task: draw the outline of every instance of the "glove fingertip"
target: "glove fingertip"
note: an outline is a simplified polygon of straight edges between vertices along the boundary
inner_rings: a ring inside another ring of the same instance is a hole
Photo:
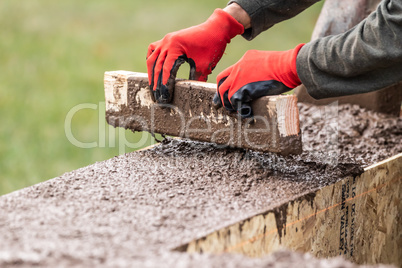
[[[236,107],[237,109],[238,114],[243,118],[248,118],[252,117],[252,109],[249,103],[239,103],[238,107]]]
[[[216,109],[218,109],[222,107],[223,106],[222,103],[220,96],[219,97],[218,93],[215,93],[214,97],[213,98],[213,104]]]
[[[236,110],[233,106],[231,102],[229,101],[228,96],[228,91],[224,92],[224,93],[222,97],[222,101],[223,105],[227,110],[231,112],[235,112]]]

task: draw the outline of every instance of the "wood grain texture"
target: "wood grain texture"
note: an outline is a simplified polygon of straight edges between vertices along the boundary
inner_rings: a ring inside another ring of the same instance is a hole
[[[241,222],[228,226],[181,246],[178,250],[190,252],[219,253],[239,253],[254,257],[260,257],[283,248],[311,253],[317,257],[333,257],[341,255],[347,259],[359,264],[370,264],[381,263],[402,266],[402,256],[400,252],[402,241],[402,227],[401,223],[402,207],[402,153],[365,169],[364,173],[355,178],[350,177],[323,188],[314,193],[296,199],[281,206],[274,210],[264,212]]]
[[[224,108],[216,109],[211,102],[216,91],[216,84],[192,81],[177,81],[175,87],[175,93],[171,104],[155,104],[152,99],[146,74],[123,71],[105,72],[104,85],[105,85],[106,117],[108,123],[116,127],[122,127],[137,131],[147,131],[215,143],[221,145],[251,149],[267,152],[273,152],[285,155],[300,153],[302,149],[297,102],[297,96],[283,95],[264,97],[253,102],[252,107],[255,117],[248,119],[241,119],[235,114],[228,113]]]

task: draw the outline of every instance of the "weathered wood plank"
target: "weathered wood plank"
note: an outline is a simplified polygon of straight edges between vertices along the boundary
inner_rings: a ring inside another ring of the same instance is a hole
[[[301,152],[301,140],[297,102],[297,97],[289,95],[270,96],[261,98],[253,102],[252,107],[255,117],[248,119],[241,119],[223,109],[218,109],[211,103],[216,90],[216,84],[192,81],[178,81],[175,86],[175,93],[171,104],[155,104],[152,100],[146,74],[123,71],[105,72],[105,80],[106,118],[108,123],[116,127],[124,127],[136,131],[146,131],[182,137],[236,147],[252,149],[267,152],[273,152],[285,155],[290,154],[297,154]]]
[[[312,253],[317,257],[332,257],[340,255],[356,263],[362,264],[387,263],[402,266],[402,256],[400,252],[402,229],[400,216],[402,212],[402,153],[389,159],[366,168],[363,174],[355,178],[350,177],[278,207],[276,210],[263,212],[248,219],[216,231],[180,247],[178,249],[189,252],[232,253],[240,253],[254,257],[259,257],[283,248]]]

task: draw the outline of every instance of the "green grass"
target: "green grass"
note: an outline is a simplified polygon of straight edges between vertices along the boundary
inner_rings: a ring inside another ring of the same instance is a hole
[[[129,131],[117,130],[105,125],[104,117],[103,72],[110,70],[126,70],[146,72],[145,57],[148,44],[163,37],[166,33],[203,22],[216,7],[225,7],[226,1],[219,0],[197,1],[128,0],[108,1],[104,0],[68,1],[34,0],[28,1],[2,0],[0,4],[0,23],[2,29],[0,40],[0,113],[1,117],[0,138],[0,195],[46,180],[77,168],[110,158],[120,153],[136,150],[130,146],[123,146],[126,139],[134,144],[140,140],[142,134],[134,134]],[[249,49],[276,50],[286,50],[309,40],[321,3],[289,21],[279,24],[250,42],[238,37],[229,46],[225,55],[209,79],[213,83],[218,73],[235,62]],[[72,132],[77,139],[84,142],[97,142],[96,147],[87,149],[74,146],[66,137],[64,126],[67,113],[78,104],[93,104],[91,108],[80,110],[72,119]],[[151,144],[154,140],[148,135],[142,146]],[[187,76],[188,66],[179,71],[180,76]]]

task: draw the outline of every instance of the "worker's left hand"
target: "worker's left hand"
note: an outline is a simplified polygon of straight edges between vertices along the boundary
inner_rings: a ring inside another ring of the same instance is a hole
[[[261,51],[253,50],[247,51],[243,57],[235,64],[228,68],[218,75],[217,80],[218,88],[214,100],[215,105],[222,105],[230,111],[236,111],[243,117],[251,117],[252,113],[250,104],[252,100],[259,98],[263,96],[280,94],[290,90],[301,84],[301,82],[297,74],[296,65],[296,58],[299,51],[304,44],[300,44],[294,49],[286,51]]]
[[[216,9],[207,21],[198,25],[167,34],[163,39],[149,45],[147,55],[147,65],[150,88],[155,101],[162,103],[169,103],[173,96],[176,75],[180,65],[187,61],[190,65],[190,80],[206,81],[208,76],[216,66],[223,54],[228,43],[236,36],[244,32],[244,26],[240,23],[231,15],[227,12],[221,9]]]

